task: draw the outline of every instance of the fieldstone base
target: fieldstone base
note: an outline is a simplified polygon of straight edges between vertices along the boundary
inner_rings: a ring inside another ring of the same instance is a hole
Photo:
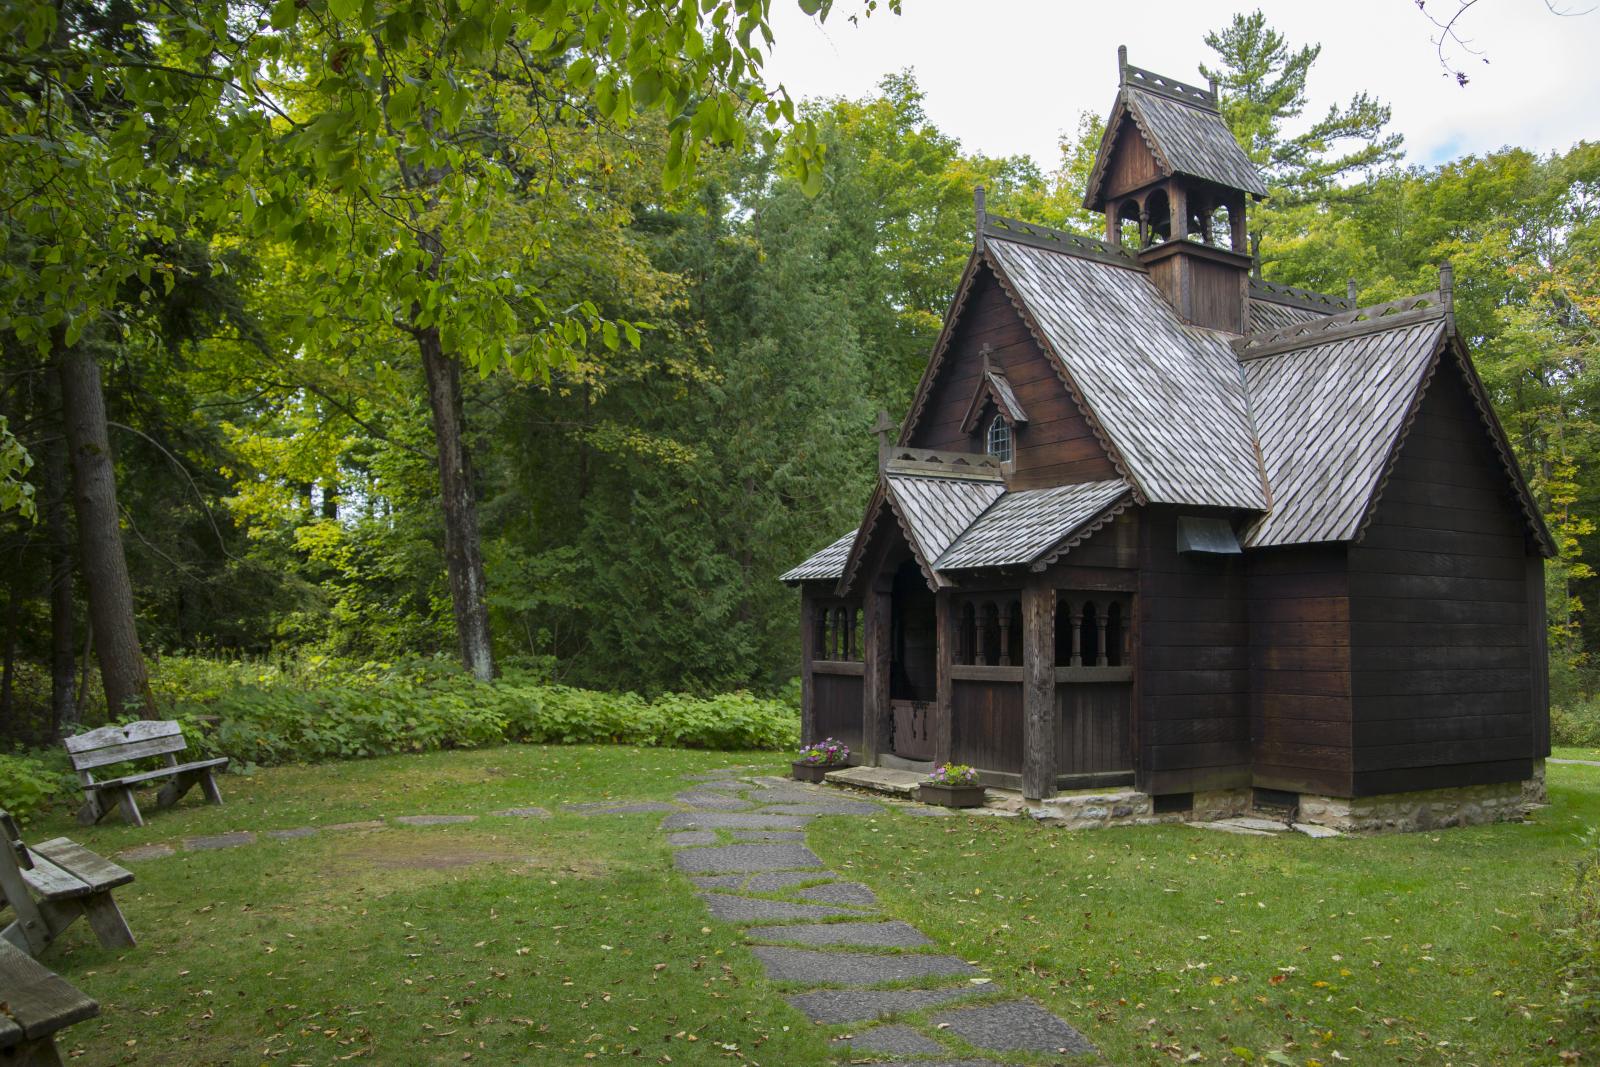
[[[1531,795],[1543,796],[1543,766],[1540,760],[1534,779],[1520,782],[1426,790],[1358,798],[1342,798],[1302,794],[1299,799],[1299,821],[1351,833],[1408,832],[1522,819],[1528,810]]]
[[[1549,803],[1546,788],[1546,764],[1544,759],[1538,759],[1533,762],[1533,773],[1531,778],[1521,783],[1524,802],[1530,805],[1541,805]]]

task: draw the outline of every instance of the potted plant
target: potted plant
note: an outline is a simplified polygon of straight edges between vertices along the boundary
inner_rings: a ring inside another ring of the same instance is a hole
[[[970,766],[955,764],[937,766],[920,784],[918,798],[924,803],[952,808],[982,807],[985,799],[984,789],[979,783],[976,770]]]
[[[792,777],[796,780],[815,783],[821,782],[829,771],[846,766],[850,755],[848,745],[831,738],[802,747],[799,751],[800,758],[792,763]]]

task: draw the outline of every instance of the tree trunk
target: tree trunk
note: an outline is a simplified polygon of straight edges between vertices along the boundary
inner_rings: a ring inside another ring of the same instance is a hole
[[[61,385],[65,428],[73,474],[73,489],[82,572],[87,592],[88,608],[110,717],[133,711],[150,718],[156,713],[135,624],[132,593],[120,531],[116,489],[99,368],[86,347],[57,344],[57,365]]]
[[[416,334],[426,377],[437,449],[445,538],[445,555],[461,661],[479,680],[490,681],[495,675],[486,598],[486,589],[470,458],[465,441],[461,383],[457,362],[444,352],[437,327],[422,327]]]
[[[81,721],[74,689],[76,661],[76,631],[72,533],[67,513],[68,483],[67,446],[62,440],[47,445],[44,457],[44,506],[50,566],[52,725],[54,737],[63,736]]]

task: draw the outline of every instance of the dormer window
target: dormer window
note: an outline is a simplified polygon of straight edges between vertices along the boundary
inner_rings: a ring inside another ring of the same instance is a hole
[[[1001,462],[1010,462],[1013,457],[1013,428],[1003,415],[996,415],[989,426],[987,434],[987,453]]]

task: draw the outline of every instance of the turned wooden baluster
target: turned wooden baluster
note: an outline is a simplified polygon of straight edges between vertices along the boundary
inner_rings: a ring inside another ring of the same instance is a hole
[[[1071,636],[1069,666],[1075,667],[1082,666],[1081,645],[1081,618],[1079,614],[1073,611],[1069,603],[1067,608],[1070,625]]]
[[[998,666],[1011,666],[1010,650],[1011,607],[1008,603],[1005,611],[1000,614],[998,622],[999,630],[999,643]]]
[[[1107,643],[1107,627],[1108,613],[1100,613],[1095,616],[1096,637],[1097,635],[1096,646],[1097,651],[1096,666],[1108,666]]]

